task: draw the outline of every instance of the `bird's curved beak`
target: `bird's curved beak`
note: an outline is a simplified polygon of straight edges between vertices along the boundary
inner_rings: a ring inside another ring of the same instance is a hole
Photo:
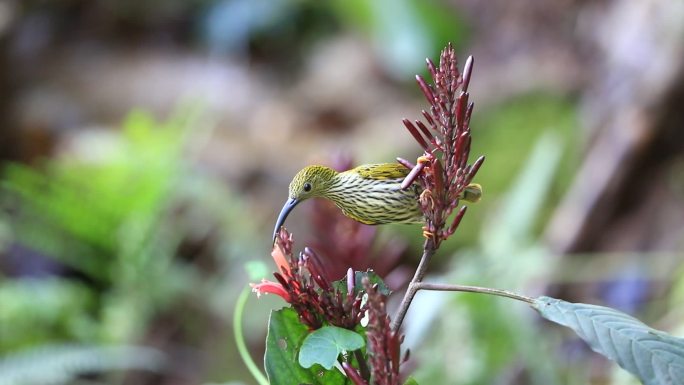
[[[285,203],[281,210],[276,223],[274,230],[273,237],[274,242],[276,238],[281,226],[283,225],[287,217],[292,210],[300,201],[295,198],[289,198]]]

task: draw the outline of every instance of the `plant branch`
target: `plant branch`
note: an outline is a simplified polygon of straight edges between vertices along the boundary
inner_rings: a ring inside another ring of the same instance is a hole
[[[401,326],[412,301],[415,295],[420,288],[419,285],[422,281],[427,271],[429,261],[436,251],[437,246],[432,238],[427,238],[424,244],[422,257],[416,270],[414,276],[410,282],[391,325],[392,331],[397,332]]]
[[[445,291],[466,292],[478,293],[509,298],[524,302],[530,304],[534,304],[534,299],[529,297],[512,292],[500,289],[475,286],[451,284],[431,283],[426,283],[422,281],[427,271],[429,261],[436,251],[437,247],[432,239],[426,239],[424,246],[424,250],[420,262],[403,298],[400,304],[391,326],[395,333],[401,326],[413,299],[419,290]]]
[[[479,293],[509,298],[532,304],[534,303],[534,299],[523,295],[504,290],[484,287],[472,286],[466,285],[448,284],[432,283],[418,282],[413,285],[416,292],[419,290],[445,291],[466,292]]]

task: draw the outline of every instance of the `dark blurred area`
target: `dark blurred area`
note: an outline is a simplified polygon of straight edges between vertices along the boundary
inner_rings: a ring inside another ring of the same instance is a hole
[[[585,1],[363,0],[299,1],[287,0],[55,1],[5,0],[0,9],[0,384],[256,384],[240,358],[233,331],[236,297],[248,286],[276,269],[269,256],[272,227],[292,176],[306,164],[319,163],[339,167],[415,158],[421,152],[401,123],[401,118],[418,119],[425,106],[413,75],[425,75],[424,58],[437,59],[440,49],[452,41],[462,61],[470,54],[476,60],[471,82],[473,154],[487,158],[476,179],[484,187],[484,199],[469,209],[455,236],[442,246],[430,269],[431,280],[487,286],[615,307],[676,335],[684,335],[684,272],[681,265],[684,239],[684,4],[660,1]],[[426,384],[627,384],[636,382],[564,331],[540,321],[532,311],[517,304],[470,294],[421,293],[411,307],[405,330],[417,381]],[[339,279],[348,267],[377,270],[396,291],[406,284],[419,258],[422,237],[419,225],[370,227],[350,222],[325,202],[306,202],[287,221],[299,248],[310,245],[325,259],[328,274]],[[261,363],[269,309],[284,306],[277,298],[249,298],[241,332],[256,363]]]

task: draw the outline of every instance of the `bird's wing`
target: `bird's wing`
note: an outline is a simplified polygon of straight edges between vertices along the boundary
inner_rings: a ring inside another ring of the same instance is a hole
[[[399,163],[382,163],[380,164],[368,164],[359,166],[352,170],[351,171],[359,174],[362,178],[369,179],[398,179],[405,178],[408,174],[411,171]]]

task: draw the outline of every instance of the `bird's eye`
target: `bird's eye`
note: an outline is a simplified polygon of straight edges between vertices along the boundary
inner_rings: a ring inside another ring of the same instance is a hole
[[[308,192],[310,191],[312,187],[311,183],[307,182],[305,184],[304,182],[303,188],[304,192]]]

